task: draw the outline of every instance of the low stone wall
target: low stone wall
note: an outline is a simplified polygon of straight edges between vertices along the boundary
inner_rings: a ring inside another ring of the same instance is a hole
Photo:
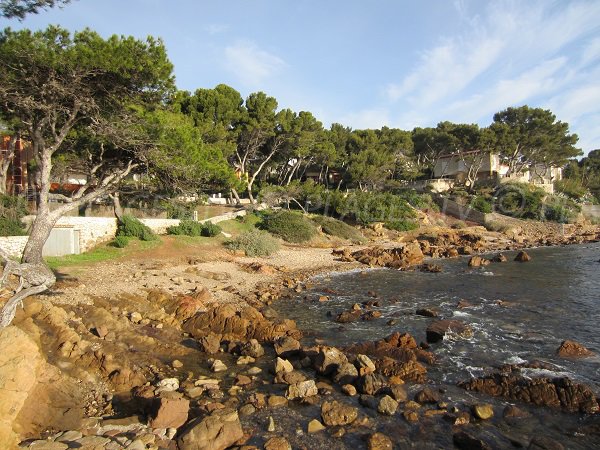
[[[439,206],[442,213],[449,215],[464,221],[469,221],[484,225],[486,222],[486,214],[480,212],[467,206],[458,203],[443,196],[433,194],[432,197],[438,206]]]
[[[79,230],[79,245],[81,252],[85,252],[97,245],[101,243],[107,242],[113,239],[116,233],[117,225],[115,218],[99,217],[78,217],[62,216],[54,228],[71,228],[75,230]]]
[[[143,219],[139,219],[142,223],[149,227],[154,233],[159,234],[166,234],[167,227],[175,226],[179,225],[180,221],[179,219],[164,219],[148,218]]]
[[[594,218],[600,219],[600,205],[583,205],[582,208],[582,212],[584,216]]]
[[[7,237],[0,237],[0,247],[12,257],[19,258],[22,254],[29,236],[9,236]]]
[[[114,239],[117,229],[117,220],[113,217],[84,217],[62,216],[54,228],[68,228],[79,231],[79,247],[81,252],[85,252],[100,244],[107,242]],[[13,257],[20,257],[25,247],[28,236],[13,236],[11,237],[0,237],[0,247]],[[166,234],[167,227],[179,225],[180,220],[174,219],[147,218],[139,220],[157,234]],[[246,214],[246,210],[239,210],[199,221],[203,223],[208,222],[216,223],[232,219]],[[32,220],[33,216],[28,218]]]

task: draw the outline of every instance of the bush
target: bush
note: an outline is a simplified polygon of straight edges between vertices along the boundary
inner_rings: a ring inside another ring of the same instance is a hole
[[[337,214],[342,217],[349,217],[353,219],[358,223],[364,225],[375,222],[391,222],[407,220],[416,218],[416,214],[413,208],[409,205],[407,201],[400,197],[390,193],[376,193],[358,192],[350,195],[342,200],[336,209]]]
[[[179,225],[173,226],[167,228],[167,233],[171,235],[201,236],[208,237],[214,237],[221,233],[221,228],[217,225],[213,224],[209,222],[205,223],[189,220],[181,220]]]
[[[202,236],[202,224],[198,222],[190,220],[181,220],[178,226],[172,226],[167,228],[167,233],[170,235]]]
[[[385,227],[391,230],[399,231],[401,232],[406,231],[410,231],[419,228],[419,224],[413,220],[403,219],[398,220],[393,220],[385,222]]]
[[[119,248],[123,248],[127,246],[130,238],[126,236],[122,235],[117,235],[111,244],[115,247]]]
[[[130,215],[124,215],[118,223],[117,236],[135,237],[143,241],[149,241],[156,240],[157,236],[153,233],[151,229],[145,225],[136,218]]]
[[[432,196],[427,193],[419,193],[413,189],[400,189],[393,192],[396,196],[404,200],[413,207],[422,210],[429,209],[427,210],[439,211],[439,207],[433,200]]]
[[[361,243],[366,242],[366,240],[360,231],[342,221],[326,216],[315,216],[312,220],[319,225],[320,225],[323,232],[329,235],[349,240],[354,243]]]
[[[451,228],[454,229],[458,229],[458,230],[467,228],[467,224],[463,221],[459,220],[452,224]]]
[[[583,186],[579,180],[573,179],[562,179],[554,183],[556,191],[562,193],[570,198],[575,200],[579,200],[583,198],[588,193],[587,189]]]
[[[491,213],[493,209],[492,202],[482,195],[474,197],[469,206],[474,209],[483,213]]]
[[[281,211],[266,215],[260,225],[264,229],[280,237],[286,241],[292,243],[301,243],[309,241],[317,232],[316,228],[310,220],[298,213],[290,211]]]
[[[525,183],[510,183],[502,186],[496,191],[496,200],[494,205],[497,212],[510,216],[525,219],[531,219],[540,220],[543,216],[543,200],[546,195],[545,191],[532,185]]]
[[[24,198],[0,194],[0,236],[18,236],[27,234],[21,221],[22,218],[27,215],[27,204]]]
[[[220,226],[217,225],[210,222],[207,222],[202,225],[201,235],[205,237],[212,237],[216,236],[220,234],[222,230]]]
[[[546,220],[561,223],[569,223],[573,222],[581,211],[581,208],[574,200],[555,195],[547,197],[544,207],[544,217]]]
[[[232,250],[243,250],[247,256],[256,257],[270,256],[272,254],[278,251],[279,245],[276,239],[266,231],[255,229],[241,234],[236,238],[225,243],[226,247]]]

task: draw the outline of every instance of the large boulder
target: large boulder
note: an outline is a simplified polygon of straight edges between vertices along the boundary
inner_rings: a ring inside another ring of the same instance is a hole
[[[156,398],[151,404],[148,414],[148,425],[152,428],[178,428],[185,424],[188,418],[189,406],[189,400],[182,398],[171,399],[167,398]]]
[[[564,340],[561,344],[557,351],[557,355],[563,358],[582,358],[594,356],[594,352],[591,351],[582,345],[577,342],[570,340]]]
[[[348,362],[346,355],[341,351],[335,347],[324,346],[318,348],[316,354],[313,359],[313,368],[319,373],[323,375],[328,375],[334,373],[338,367]]]
[[[44,362],[37,345],[32,338],[15,326],[10,326],[0,330],[0,441],[4,448],[16,448],[20,440],[13,428],[13,423],[24,405],[30,393],[36,384],[37,378]]]
[[[242,438],[244,434],[239,419],[237,411],[217,410],[211,415],[191,422],[187,429],[183,431],[177,442],[179,450],[223,450],[229,447]]]
[[[431,323],[426,330],[427,340],[428,342],[433,343],[443,340],[447,333],[452,332],[462,337],[468,337],[472,336],[473,332],[469,326],[458,320],[439,320]]]
[[[499,372],[458,384],[465,389],[483,393],[488,395],[502,397],[542,406],[561,408],[568,411],[591,414],[600,412],[600,406],[592,389],[585,385],[576,383],[568,378],[549,378],[545,377],[535,378],[526,378],[517,373],[503,373]]]
[[[260,311],[250,306],[239,308],[231,304],[225,304],[208,308],[206,312],[197,314],[184,323],[183,329],[196,338],[204,336],[210,332],[222,335],[222,340],[237,341],[246,341],[253,338],[261,342],[272,342],[281,337],[288,335],[294,337],[300,337],[300,333],[296,328],[295,322],[289,319],[274,321],[267,320]]]
[[[349,405],[341,403],[337,401],[327,401],[322,404],[321,409],[321,414],[324,424],[328,426],[342,426],[354,422],[358,415],[358,409]]]

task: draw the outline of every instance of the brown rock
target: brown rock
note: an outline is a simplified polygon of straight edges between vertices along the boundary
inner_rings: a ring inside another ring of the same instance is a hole
[[[468,263],[469,268],[470,267],[477,267],[486,266],[490,264],[490,261],[480,256],[476,255],[471,257]]]
[[[430,403],[436,403],[441,400],[441,396],[439,392],[428,387],[424,388],[415,394],[415,401],[421,404]]]
[[[344,311],[337,315],[335,319],[336,322],[341,323],[350,323],[358,320],[361,318],[362,312],[359,310],[353,310],[351,311]]]
[[[363,394],[371,395],[375,395],[388,386],[387,381],[384,376],[378,374],[370,373],[359,377],[355,384],[358,391]]]
[[[300,349],[300,342],[292,337],[287,336],[283,336],[274,342],[274,348],[277,355],[284,358],[288,358],[295,355],[299,353]]]
[[[328,426],[338,426],[350,424],[358,417],[358,409],[354,407],[335,401],[327,401],[322,404],[321,409],[321,414],[324,424]]]
[[[496,373],[461,383],[458,385],[468,390],[484,393],[488,395],[502,397],[513,400],[517,400],[542,406],[562,408],[568,411],[591,414],[599,412],[600,408],[594,392],[588,386],[575,383],[568,378],[549,378],[545,377],[531,378],[522,377],[517,373]]]
[[[214,354],[219,352],[222,335],[210,332],[208,334],[199,338],[198,342],[200,350],[206,353],[210,354]]]
[[[367,442],[367,450],[393,450],[393,445],[392,440],[387,436],[382,433],[377,432],[369,436]]]
[[[264,450],[292,450],[292,447],[285,437],[273,437],[268,440],[264,445]]]
[[[486,420],[490,419],[494,416],[494,412],[492,406],[489,404],[477,404],[473,406],[473,412],[476,417],[482,420]]]
[[[434,343],[443,340],[446,334],[451,331],[463,337],[470,337],[473,333],[471,328],[458,320],[438,320],[430,324],[426,330],[427,338],[427,342]]]
[[[336,371],[339,366],[348,362],[347,358],[343,352],[336,348],[324,346],[318,348],[317,353],[313,360],[313,367],[319,374],[327,375]]]
[[[177,442],[180,450],[223,450],[240,440],[244,435],[239,419],[237,411],[230,411],[220,410],[214,412],[212,415],[199,419],[194,420],[187,429],[183,431]]]
[[[380,414],[389,415],[389,416],[394,415],[398,407],[398,402],[391,397],[386,395],[380,399],[377,410]]]
[[[584,358],[594,356],[594,352],[591,351],[582,345],[577,342],[570,340],[564,340],[561,344],[557,351],[557,355],[563,358]]]
[[[306,397],[314,396],[318,394],[318,390],[315,384],[314,380],[307,380],[289,386],[286,396],[288,400],[301,399],[308,398]]]
[[[460,431],[453,434],[453,441],[456,447],[460,449],[469,450],[492,450],[492,447],[480,439],[479,439],[464,431]]]
[[[148,415],[148,425],[152,428],[179,428],[187,421],[189,409],[189,400],[181,398],[177,399],[157,398],[152,403]]]
[[[514,261],[521,262],[527,262],[531,260],[531,258],[525,251],[521,251],[515,256]]]
[[[438,310],[427,308],[416,309],[416,315],[418,315],[426,317],[437,317],[439,314]]]
[[[0,330],[0,442],[7,448],[16,448],[20,440],[13,430],[13,423],[26,402],[27,398],[34,387],[43,365],[43,359],[36,343],[24,332],[13,325]]]
[[[492,259],[493,262],[507,262],[508,259],[507,258],[504,254],[500,253],[497,253]]]

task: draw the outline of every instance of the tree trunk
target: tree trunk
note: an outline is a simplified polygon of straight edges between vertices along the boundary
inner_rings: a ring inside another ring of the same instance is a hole
[[[236,200],[236,205],[241,205],[241,201],[237,192],[235,188],[231,188],[231,192],[233,196]]]
[[[114,214],[118,221],[122,223],[123,215],[124,215],[122,207],[120,203],[120,196],[118,191],[115,192],[115,193],[111,195],[111,197],[113,201]]]
[[[256,204],[256,200],[254,198],[252,194],[252,182],[248,182],[247,186],[247,190],[248,194],[251,204]]]

